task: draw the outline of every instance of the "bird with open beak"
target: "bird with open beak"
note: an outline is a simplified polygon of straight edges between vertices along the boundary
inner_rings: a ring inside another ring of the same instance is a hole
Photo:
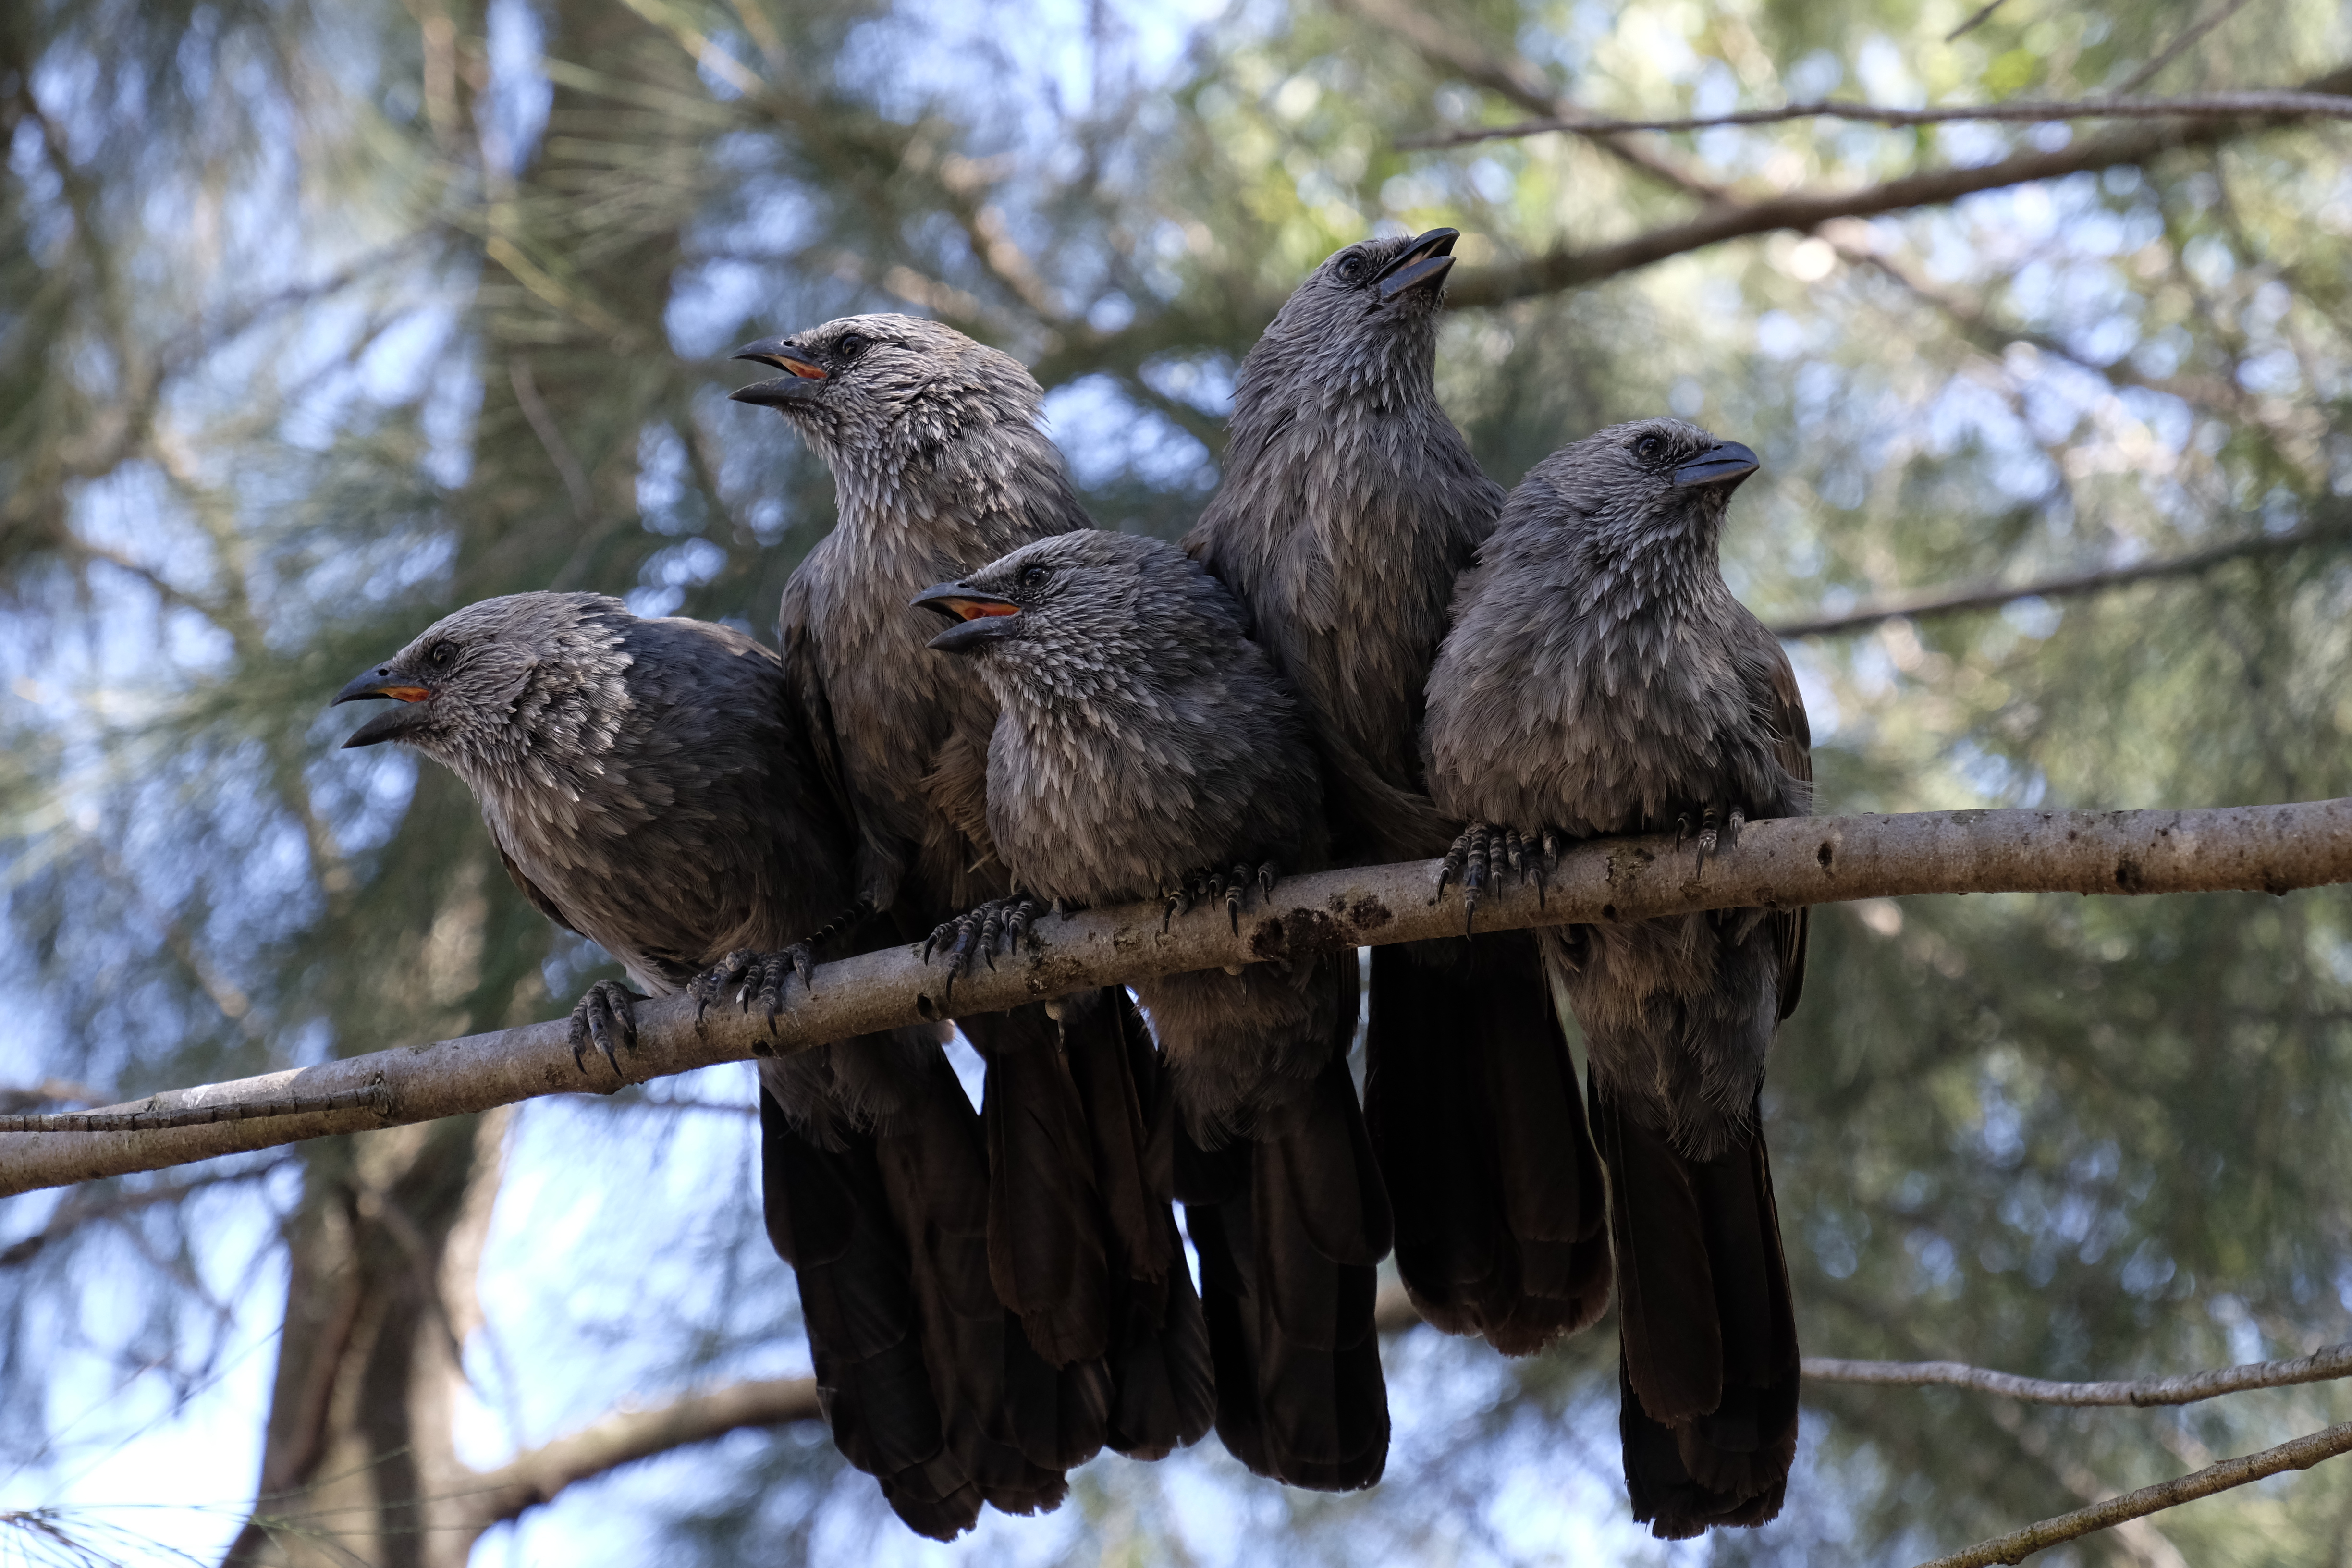
[[[851,317],[746,346],[738,355],[782,373],[735,393],[736,400],[775,408],[834,472],[837,521],[788,580],[778,625],[789,674],[831,777],[838,779],[856,823],[856,891],[909,940],[1013,889],[987,822],[987,756],[998,705],[975,668],[924,651],[938,622],[908,602],[918,592],[1038,539],[1093,529],[1041,424],[1041,389],[1018,361],[935,321],[880,313]],[[1144,1121],[1162,1096],[1147,1028],[1124,988],[1110,987],[958,1022],[987,1065],[982,1110],[989,1158],[988,1225],[992,1280],[1060,1385],[1054,1399],[1027,1402],[1016,1415],[1029,1452],[1058,1466],[1076,1464],[1104,1445],[1153,1458],[1205,1433],[1213,1411],[1207,1336],[1163,1186],[1149,1167]],[[952,991],[924,998],[944,1013]]]
[[[988,752],[987,813],[994,844],[1024,893],[1070,908],[1164,896],[1171,919],[1202,896],[1237,929],[1247,889],[1270,889],[1275,871],[1320,867],[1324,836],[1317,763],[1291,691],[1244,631],[1242,611],[1226,590],[1173,545],[1141,536],[1084,531],[1036,542],[964,578],[927,588],[913,602],[953,620],[929,645],[976,668],[1001,705]],[[1257,1473],[1322,1490],[1367,1487],[1382,1474],[1390,1429],[1373,1310],[1377,1264],[1391,1245],[1387,1202],[1363,1132],[1339,1020],[1353,1014],[1353,960],[1329,955],[1157,978],[1135,986],[1161,1044],[1178,1118],[1174,1178],[1197,1249],[1216,1373],[1218,1432],[1229,1449]]]
[[[1431,676],[1424,742],[1432,795],[1441,809],[1469,823],[1439,879],[1470,871],[1489,881],[1534,869],[1558,840],[1670,829],[1693,845],[1693,875],[1704,876],[1746,820],[1807,815],[1812,800],[1809,728],[1790,661],[1775,638],[1731,594],[1720,574],[1718,540],[1733,490],[1759,468],[1755,453],[1675,419],[1616,425],[1552,454],[1523,479],[1457,595],[1454,624]],[[1622,1454],[1634,1515],[1667,1539],[1770,1520],[1781,1507],[1798,1435],[1799,1351],[1759,1110],[1768,1051],[1778,1025],[1796,1005],[1804,970],[1806,912],[1738,909],[1646,921],[1544,929],[1543,952],[1585,1040],[1619,1279]]]
[[[732,952],[797,952],[849,901],[853,842],[847,820],[820,775],[778,655],[733,629],[685,618],[642,619],[603,595],[539,593],[487,600],[445,616],[392,658],[352,681],[334,700],[384,700],[392,705],[349,737],[347,747],[401,741],[452,768],[475,794],[509,874],[543,914],[604,945],[650,994],[689,990],[705,968]],[[1015,1442],[1008,1412],[1008,1349],[1022,1351],[1020,1326],[994,1303],[988,1278],[980,1127],[933,1028],[914,1028],[842,1042],[760,1063],[763,1204],[772,1241],[793,1268],[824,1410],[844,1456],[877,1478],[895,1511],[918,1532],[945,1540],[971,1526],[983,1502],[1017,1513],[1055,1506],[1066,1489],[1059,1469],[1031,1463]],[[575,1058],[593,1042],[615,1067],[635,1040],[631,992],[601,981],[573,1013]]]

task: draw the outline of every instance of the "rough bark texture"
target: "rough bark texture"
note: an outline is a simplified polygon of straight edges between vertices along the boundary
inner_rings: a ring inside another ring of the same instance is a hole
[[[1756,822],[1696,877],[1693,854],[1667,835],[1597,842],[1563,853],[1541,902],[1533,885],[1490,890],[1479,910],[1480,930],[1636,920],[1717,908],[1779,908],[1927,893],[2057,892],[2113,895],[2233,890],[2273,893],[2352,880],[2352,798],[2270,805],[2147,811],[1983,810]],[[20,1131],[26,1126],[72,1126],[75,1121],[0,1117],[0,1196],[348,1131],[462,1114],[552,1092],[600,1091],[770,1050],[789,1051],[936,1017],[946,970],[895,947],[818,968],[814,992],[779,1018],[772,1039],[759,1020],[715,1011],[698,1034],[690,998],[658,999],[639,1008],[640,1043],[622,1081],[592,1060],[585,1079],[572,1058],[567,1019],[358,1057],[311,1068],[162,1094],[122,1110],[166,1122],[160,1130]],[[1457,893],[1433,901],[1437,861],[1327,871],[1284,880],[1230,932],[1222,910],[1197,909],[1160,931],[1160,902],[1042,920],[1032,952],[957,982],[957,1014],[990,1012],[1091,987],[1236,963],[1458,934],[1462,917]],[[253,1117],[239,1107],[364,1092],[365,1107]]]

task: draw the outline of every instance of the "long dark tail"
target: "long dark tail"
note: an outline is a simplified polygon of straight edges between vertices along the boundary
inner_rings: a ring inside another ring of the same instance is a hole
[[[972,1524],[982,1506],[982,1493],[962,1461],[948,1446],[926,1362],[909,1250],[896,1229],[872,1138],[850,1132],[829,1150],[793,1125],[770,1094],[761,1094],[764,1215],[772,1244],[795,1270],[822,1403],[836,1445],[853,1465],[877,1477],[891,1507],[913,1531],[936,1540],[950,1540]]]
[[[893,1118],[875,1141],[878,1163],[899,1233],[910,1240],[910,1277],[922,1327],[924,1351],[946,1442],[987,1503],[1005,1513],[1048,1511],[1064,1499],[1067,1486],[1057,1461],[1066,1428],[1097,1423],[1105,1394],[1099,1363],[1083,1363],[1057,1371],[1031,1350],[1017,1318],[998,1301],[988,1266],[986,1156],[979,1121],[945,1057],[934,1053],[907,1110]]]
[[[1375,1484],[1384,1469],[1390,1426],[1373,1313],[1377,1262],[1391,1247],[1392,1221],[1341,1048],[1306,1093],[1259,1118],[1252,1137],[1203,1152],[1178,1129],[1175,1175],[1202,1268],[1202,1290],[1216,1376],[1218,1433],[1228,1448],[1254,1471],[1294,1485],[1325,1490],[1356,1489]]]
[[[1528,1354],[1596,1320],[1607,1305],[1612,1277],[1603,1186],[1573,1068],[1532,934],[1514,931],[1454,942],[1379,947],[1372,950],[1365,1100],[1366,1121],[1396,1214],[1397,1268],[1422,1317],[1448,1332],[1482,1336],[1504,1354]]]
[[[1161,1067],[1140,1014],[1124,990],[1111,987],[1087,1000],[1067,999],[1062,1004],[1065,1059],[1085,1105],[1107,1225],[1110,1319],[1109,1368],[1114,1390],[1108,1446],[1134,1458],[1154,1459],[1197,1440],[1210,1428],[1215,1411],[1215,1384],[1206,1326],[1169,1204],[1172,1183],[1168,1141],[1149,1136],[1166,1098]]]
[[[1595,1089],[1593,1115],[1609,1180],[1611,1226],[1617,1252],[1621,1322],[1621,1436],[1634,1517],[1666,1540],[1694,1536],[1713,1526],[1761,1524],[1780,1511],[1797,1442],[1800,1357],[1766,1148],[1760,1131],[1752,1131],[1720,1157],[1699,1162],[1679,1152],[1653,1117]]]
[[[1078,1088],[1064,1059],[1060,1027],[1041,1005],[963,1020],[960,1026],[987,1063],[982,1110],[989,1176],[989,1245],[992,1273],[1000,1300],[1017,1313],[1037,1354],[1056,1367],[1102,1360],[1109,1345],[1108,1266],[1103,1206],[1094,1167],[1093,1137]]]

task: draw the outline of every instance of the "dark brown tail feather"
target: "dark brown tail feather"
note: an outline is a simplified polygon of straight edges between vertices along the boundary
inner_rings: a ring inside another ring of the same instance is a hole
[[[821,1402],[836,1445],[853,1465],[877,1477],[892,1509],[917,1533],[946,1542],[973,1524],[982,1501],[979,1489],[946,1441],[925,1361],[908,1248],[893,1224],[872,1139],[852,1133],[838,1150],[826,1150],[792,1126],[772,1097],[761,1095],[763,1199],[767,1226],[777,1252],[794,1267]]]
[[[1092,1139],[1078,1089],[1063,1060],[1060,1027],[1040,1005],[963,1020],[960,1026],[987,1063],[982,1110],[989,1169],[989,1229],[991,1270],[1000,1299],[1019,1315],[1033,1346],[1046,1362],[1057,1367],[1102,1359],[1109,1342],[1108,1277],[1103,1209],[1095,1174]]]
[[[1098,992],[1090,1005],[1063,1008],[1065,1057],[1086,1108],[1108,1227],[1111,1342],[1108,1358],[1115,1394],[1108,1424],[1108,1446],[1134,1458],[1155,1459],[1199,1439],[1210,1428],[1215,1411],[1215,1389],[1208,1334],[1171,1210],[1167,1143],[1150,1135],[1166,1098],[1161,1068],[1142,1016],[1122,988]]]
[[[1528,1354],[1596,1320],[1606,1307],[1612,1279],[1602,1184],[1570,1058],[1531,934],[1509,931],[1463,941],[1373,949],[1364,1113],[1396,1213],[1398,1270],[1421,1316],[1448,1332],[1482,1336],[1505,1354]]]
[[[1047,1511],[1059,1504],[1068,1489],[1062,1470],[1050,1465],[1058,1447],[1064,1381],[1084,1382],[1096,1369],[1092,1363],[1056,1372],[1029,1352],[1018,1319],[998,1301],[988,1267],[986,1160],[979,1121],[944,1056],[935,1056],[908,1110],[892,1120],[876,1142],[881,1173],[901,1235],[911,1238],[911,1280],[922,1323],[922,1340],[945,1440],[990,1505],[1011,1514]],[[1030,1442],[1050,1462],[1038,1464],[1025,1452],[1015,1415],[1036,1407],[1050,1411],[1044,1436]]]
[[[1634,1110],[1595,1092],[1596,1123],[1610,1176],[1612,1231],[1617,1250],[1621,1319],[1621,1432],[1633,1514],[1661,1538],[1686,1538],[1712,1526],[1760,1524],[1778,1514],[1794,1456],[1798,1428],[1799,1352],[1765,1145],[1759,1132],[1714,1161],[1690,1160]]]
[[[1384,1468],[1390,1426],[1373,1313],[1377,1261],[1390,1247],[1392,1226],[1342,1048],[1305,1094],[1260,1119],[1254,1137],[1206,1152],[1178,1132],[1177,1184],[1202,1265],[1202,1289],[1217,1380],[1217,1430],[1230,1451],[1255,1472],[1315,1490],[1357,1489],[1375,1484]]]

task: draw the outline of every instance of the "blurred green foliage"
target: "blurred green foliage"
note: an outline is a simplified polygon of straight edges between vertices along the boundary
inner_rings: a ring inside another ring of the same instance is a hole
[[[1389,6],[1244,2],[1194,23],[1099,0],[1070,12],[876,0],[501,0],[489,6],[48,0],[0,22],[0,878],[11,1010],[0,1079],[85,1081],[109,1100],[550,1015],[601,964],[513,894],[454,778],[378,752],[343,753],[321,704],[344,679],[455,604],[529,587],[583,587],[766,630],[786,574],[831,521],[831,482],[768,416],[725,401],[734,342],[858,309],[922,310],[1029,358],[1091,504],[1107,525],[1175,534],[1213,487],[1223,405],[1240,354],[1307,268],[1375,227],[1461,226],[1464,271],[1677,221],[1713,186],[1737,201],[2068,144],[2049,126],[1894,132],[1823,121],[1653,140],[1646,166],[1571,136],[1401,153],[1397,138],[1524,115],[1464,59],[1482,56],[1602,114],[1702,112],[1835,94],[1904,104],[2116,89],[2193,21],[2187,5],[2072,10],[2013,0],[1949,43],[1974,6],[1661,1],[1430,5],[1450,58],[1378,21]],[[2352,185],[2340,127],[2287,128],[1928,210],[1712,247],[1564,294],[1454,315],[1444,332],[1440,389],[1500,479],[1600,423],[1673,408],[1764,453],[1725,543],[1733,583],[1769,620],[1990,579],[2011,583],[2314,528],[2336,538],[2101,596],[1909,620],[1796,645],[1816,725],[1822,810],[2229,804],[2352,795],[2352,567],[2340,542],[2352,481]],[[2055,1378],[2176,1372],[2352,1340],[2352,900],[2332,889],[2287,898],[1920,900],[1821,910],[1805,1006],[1782,1035],[1768,1100],[1804,1342],[1818,1354],[1954,1358]],[[1570,1549],[1530,1524],[1614,1510],[1613,1347],[1605,1330],[1525,1365],[1415,1334],[1392,1357],[1405,1432],[1385,1486],[1363,1498],[1276,1497],[1209,1458],[1089,1469],[1065,1520],[1017,1529],[1067,1558],[1547,1561]],[[1639,1561],[1900,1561],[2345,1417],[2348,1400],[2323,1384],[2171,1411],[2049,1411],[1948,1391],[1818,1388],[1799,1492],[1773,1528],[1674,1552],[1600,1538]],[[62,1348],[191,1384],[219,1356],[223,1303],[193,1289],[213,1211],[159,1203],[0,1260],[0,1405],[40,1412]],[[718,1562],[787,1549],[874,1507],[825,1446],[800,1431],[725,1449],[663,1539]],[[2073,1550],[2074,1561],[2297,1564],[2352,1559],[2352,1472],[2326,1469],[2218,1499]],[[2165,66],[2147,90],[2293,84],[2352,58],[2339,8],[2279,0],[2221,26]],[[774,1335],[782,1310],[633,1321],[675,1379]],[[325,1145],[249,1196],[299,1259],[352,1158]],[[748,1219],[710,1241],[709,1268],[774,1279]],[[661,1144],[662,1106],[625,1100],[599,1146]],[[1184,1520],[1210,1494],[1243,1524],[1202,1546]],[[37,1458],[55,1435],[36,1416],[0,1432],[0,1453]]]

